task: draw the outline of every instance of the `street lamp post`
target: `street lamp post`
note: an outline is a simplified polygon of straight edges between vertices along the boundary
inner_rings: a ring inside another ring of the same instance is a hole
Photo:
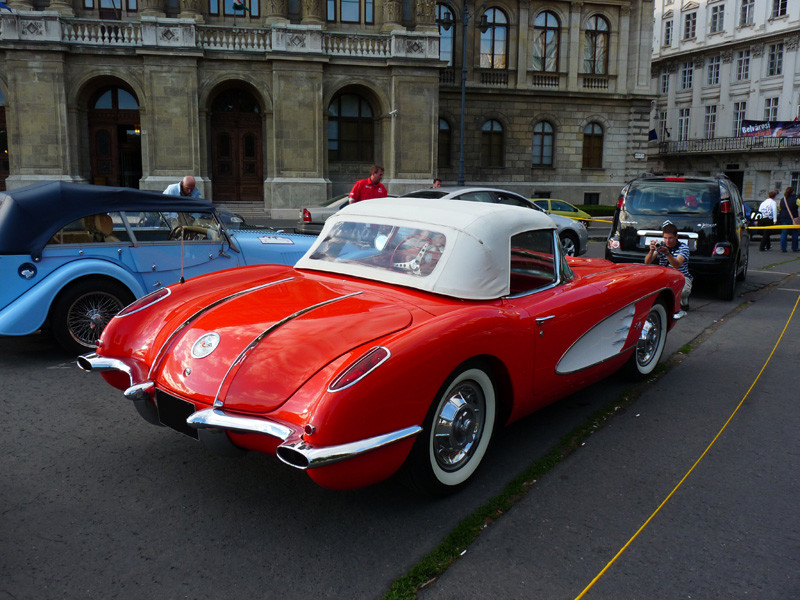
[[[461,94],[460,117],[459,158],[459,169],[457,182],[459,186],[465,186],[465,167],[464,160],[465,126],[466,92],[467,66],[467,34],[470,15],[468,4],[468,0],[464,0],[462,22],[463,26],[462,39]],[[441,20],[441,26],[448,31],[454,22],[449,13]],[[481,32],[488,31],[488,20],[485,13],[481,16],[480,25]],[[485,1],[482,6],[486,5]]]

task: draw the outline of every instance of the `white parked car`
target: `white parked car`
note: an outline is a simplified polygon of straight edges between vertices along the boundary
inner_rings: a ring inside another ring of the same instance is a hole
[[[544,211],[530,200],[516,193],[497,188],[483,187],[442,187],[419,190],[405,194],[400,197],[442,199],[452,199],[517,206],[528,208],[544,213]],[[559,236],[566,254],[572,256],[579,256],[585,253],[588,247],[588,233],[585,226],[578,221],[561,216],[551,214],[550,216],[556,224]]]

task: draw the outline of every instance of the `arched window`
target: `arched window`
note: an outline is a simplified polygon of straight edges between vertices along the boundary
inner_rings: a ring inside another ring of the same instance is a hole
[[[333,99],[328,108],[328,157],[330,162],[339,162],[352,161],[369,162],[373,161],[374,151],[374,128],[373,111],[368,101],[359,95],[351,93],[343,93]]]
[[[585,28],[584,57],[584,73],[591,74],[604,75],[608,73],[608,54],[609,48],[610,28],[607,20],[601,16],[595,15],[587,20]]]
[[[603,140],[604,138],[602,126],[597,123],[590,123],[584,128],[583,137],[583,160],[582,164],[583,168],[597,169],[602,168],[603,148]]]
[[[481,32],[480,55],[480,67],[486,69],[507,69],[508,20],[506,16],[500,9],[490,8],[485,12],[486,20],[488,27],[485,32]]]
[[[438,143],[438,167],[450,167],[451,155],[452,131],[449,123],[445,119],[441,118],[439,120]]]
[[[481,165],[491,167],[499,167],[503,166],[503,127],[497,120],[489,120],[483,124],[481,135]]]
[[[535,124],[533,131],[533,149],[532,164],[535,166],[553,166],[554,141],[554,132],[553,127],[548,121],[541,121]]]
[[[448,6],[443,4],[437,4],[437,22],[439,30],[440,40],[440,60],[445,61],[448,67],[453,67],[453,60],[455,39],[454,14]],[[447,23],[447,28],[442,24]]]
[[[535,71],[546,72],[558,72],[558,53],[560,38],[560,24],[555,14],[549,11],[542,11],[536,18],[534,22],[533,51],[532,69]]]

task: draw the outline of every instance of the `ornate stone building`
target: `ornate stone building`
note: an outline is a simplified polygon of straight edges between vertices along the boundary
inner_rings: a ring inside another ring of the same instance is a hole
[[[377,162],[386,168],[385,182],[393,195],[429,185],[434,175],[454,184],[463,172],[466,183],[500,185],[524,193],[562,197],[574,202],[614,202],[622,183],[643,168],[651,101],[649,67],[653,10],[650,0],[524,2],[499,0],[482,3],[438,3],[431,0],[144,0],[6,0],[12,11],[0,13],[0,153],[0,182],[11,188],[51,178],[161,190],[185,174],[194,174],[205,196],[248,214],[263,212],[277,218],[294,218],[298,206],[318,204],[334,194],[344,193]]]
[[[800,2],[789,0],[712,0],[700,2],[688,0],[656,0],[652,70],[653,83],[659,95],[654,107],[654,122],[659,138],[656,151],[649,157],[652,170],[666,173],[710,175],[723,172],[737,183],[746,201],[762,201],[770,189],[800,186],[800,138],[760,137],[742,137],[741,132],[742,121],[791,121],[800,115]]]

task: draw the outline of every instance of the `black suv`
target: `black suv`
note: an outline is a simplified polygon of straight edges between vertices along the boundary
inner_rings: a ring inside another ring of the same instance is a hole
[[[726,301],[733,298],[737,280],[745,280],[749,254],[748,211],[735,184],[725,177],[687,177],[647,176],[633,180],[622,189],[607,242],[605,253],[606,258],[614,262],[643,262],[651,239],[662,240],[662,227],[667,220],[677,226],[679,240],[687,243],[690,250],[689,269],[696,281],[715,280],[718,284],[720,297]]]

